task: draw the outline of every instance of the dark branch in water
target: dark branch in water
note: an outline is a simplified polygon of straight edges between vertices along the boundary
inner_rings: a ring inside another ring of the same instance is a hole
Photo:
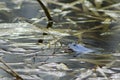
[[[49,21],[47,25],[47,29],[48,28],[52,27],[53,23],[53,21]]]
[[[37,0],[40,5],[43,9],[49,21],[52,21],[52,18],[48,10],[44,4],[43,4],[41,0]]]

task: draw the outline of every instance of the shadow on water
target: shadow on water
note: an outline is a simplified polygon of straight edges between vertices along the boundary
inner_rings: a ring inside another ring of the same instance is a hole
[[[119,44],[120,40],[119,42],[120,37],[118,32],[117,34],[114,28],[117,26],[119,26],[119,23],[116,22],[120,20],[116,20],[112,19],[113,18],[109,16],[104,14],[106,12],[95,12],[94,11],[92,15],[91,12],[92,14],[92,11],[91,11],[84,13],[84,10],[77,11],[72,7],[78,7],[83,9],[83,5],[81,4],[76,6],[77,5],[66,7],[64,7],[64,3],[68,2],[68,4],[71,5],[73,1],[74,5],[76,1],[76,4],[78,4],[77,1],[72,0],[68,1],[70,2],[62,0],[58,0],[61,4],[52,2],[54,1],[47,1],[51,4],[49,6],[53,9],[54,15],[53,13],[53,18],[56,23],[55,22],[55,27],[62,29],[72,29],[74,31],[75,29],[77,35],[75,35],[75,37],[81,38],[80,39],[80,43],[86,44],[86,45],[90,46],[104,49],[104,51],[109,53],[118,51]],[[110,3],[106,1],[106,5],[104,4],[101,6],[107,6],[112,4],[112,2]],[[74,32],[71,31],[71,34],[74,36]],[[55,13],[57,16],[54,17]],[[99,16],[99,15],[103,15],[104,16]],[[82,3],[82,1],[80,2]],[[91,0],[90,2],[92,2]],[[66,9],[67,7],[67,11]],[[98,13],[98,17],[97,15]],[[108,18],[108,22],[107,20]],[[113,2],[114,4],[114,1]],[[57,6],[58,5],[60,6]],[[72,12],[69,12],[70,11]],[[76,13],[73,13],[74,12]],[[94,14],[95,13],[97,14]],[[87,15],[84,15],[85,14]],[[61,25],[58,25],[59,24]]]

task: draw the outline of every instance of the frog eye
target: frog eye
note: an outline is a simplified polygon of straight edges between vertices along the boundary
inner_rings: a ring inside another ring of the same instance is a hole
[[[73,46],[76,46],[76,44],[73,44]]]
[[[76,44],[74,43],[71,45],[76,46]]]

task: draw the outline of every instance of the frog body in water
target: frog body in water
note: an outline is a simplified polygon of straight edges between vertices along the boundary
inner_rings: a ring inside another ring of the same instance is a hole
[[[81,54],[88,54],[94,52],[95,52],[95,50],[85,47],[84,45],[72,43],[73,44],[69,44],[68,46],[71,50],[75,52],[74,58],[75,57]]]

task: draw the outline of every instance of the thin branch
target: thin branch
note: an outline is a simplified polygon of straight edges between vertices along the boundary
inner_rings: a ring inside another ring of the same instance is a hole
[[[12,70],[12,68],[7,65],[1,58],[0,61],[1,62],[11,71],[8,71],[5,69],[1,67],[0,68],[1,68],[12,75],[12,76],[16,77],[17,80],[23,80],[23,78],[19,76],[16,72]]]
[[[44,4],[43,4],[41,0],[37,0],[40,5],[43,9],[49,21],[52,21],[52,18],[48,10]]]

